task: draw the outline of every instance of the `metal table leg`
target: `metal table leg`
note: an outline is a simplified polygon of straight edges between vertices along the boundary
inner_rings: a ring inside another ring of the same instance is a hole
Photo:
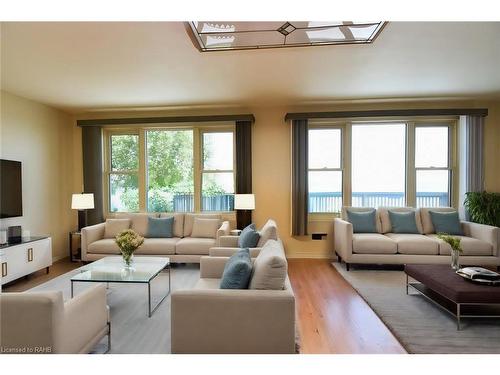
[[[457,303],[457,310],[456,314],[457,318],[457,330],[459,331],[461,328],[461,304]]]
[[[71,298],[73,298],[74,294],[74,288],[73,286],[74,282],[75,281],[71,280]]]

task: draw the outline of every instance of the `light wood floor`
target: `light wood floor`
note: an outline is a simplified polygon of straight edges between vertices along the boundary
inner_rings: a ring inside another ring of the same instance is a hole
[[[404,349],[366,303],[332,266],[328,260],[304,259],[289,259],[289,274],[296,298],[298,322],[301,340],[301,353],[308,354],[332,353],[347,354],[376,353],[385,354],[407,353]],[[80,263],[72,263],[66,258],[53,264],[48,275],[43,270],[3,287],[3,292],[15,292],[27,290],[78,267]]]

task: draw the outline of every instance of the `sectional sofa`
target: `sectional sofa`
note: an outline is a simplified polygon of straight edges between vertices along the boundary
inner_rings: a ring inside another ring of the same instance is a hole
[[[116,219],[124,219],[129,221],[129,227],[145,238],[143,245],[136,250],[135,255],[160,256],[168,256],[171,262],[199,263],[201,256],[209,254],[209,249],[218,246],[220,237],[230,235],[230,226],[228,221],[223,221],[220,214],[165,213],[164,213],[118,213],[112,217]],[[106,235],[106,226],[111,224],[107,222],[82,228],[81,241],[82,261],[93,261],[109,255],[119,255],[120,251],[112,235]],[[158,218],[174,217],[172,238],[147,238],[148,228],[148,216]],[[199,236],[193,236],[193,229],[196,219],[214,219],[219,220],[218,229]]]
[[[450,263],[451,248],[448,244],[437,238],[429,211],[446,212],[457,211],[453,208],[449,207],[415,209],[410,207],[388,208],[377,208],[376,213],[376,219],[377,233],[353,233],[353,226],[347,219],[347,210],[366,212],[374,208],[344,207],[340,218],[334,219],[334,241],[335,251],[340,261],[345,261],[347,270],[349,270],[349,264],[396,264],[419,263]],[[462,265],[500,266],[500,228],[470,222],[462,221],[461,224],[464,235],[460,236],[463,253],[460,259]],[[393,233],[388,210],[399,212],[415,212],[417,228],[420,234]]]

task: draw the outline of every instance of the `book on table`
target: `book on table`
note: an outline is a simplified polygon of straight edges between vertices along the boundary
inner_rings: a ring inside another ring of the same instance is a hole
[[[472,280],[476,280],[480,279],[483,280],[496,281],[500,281],[500,274],[482,267],[464,267],[455,272],[459,275]]]

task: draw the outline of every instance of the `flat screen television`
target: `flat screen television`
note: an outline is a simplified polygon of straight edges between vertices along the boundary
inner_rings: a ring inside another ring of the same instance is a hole
[[[18,217],[23,215],[22,202],[22,162],[0,159],[0,218]]]

